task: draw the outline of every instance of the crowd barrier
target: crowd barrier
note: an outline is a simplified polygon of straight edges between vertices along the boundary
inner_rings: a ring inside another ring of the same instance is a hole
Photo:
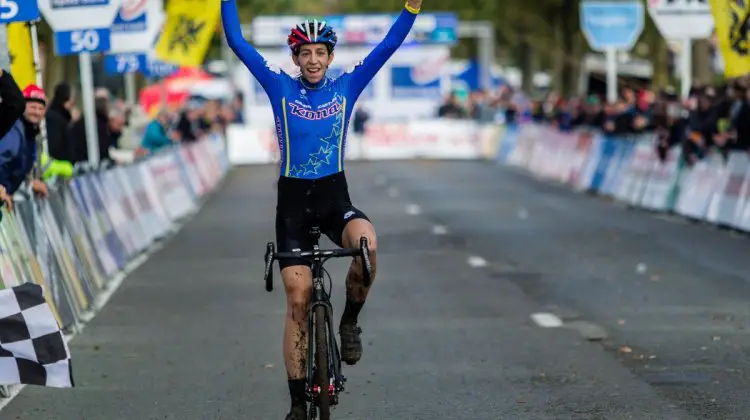
[[[345,155],[346,160],[391,160],[414,159],[492,159],[496,154],[497,139],[500,134],[501,127],[493,125],[480,125],[468,120],[427,119],[405,122],[388,122],[368,123],[365,133],[358,135],[349,129]],[[264,164],[278,161],[278,145],[276,131],[271,128],[257,128],[250,125],[230,125],[227,130],[228,157],[233,164]]]
[[[215,189],[230,167],[222,137],[216,136],[199,142],[173,147],[139,161],[79,175],[70,180],[53,182],[47,199],[30,198],[27,192],[16,194],[13,213],[3,206],[0,224],[0,288],[11,287],[27,282],[33,282],[43,286],[47,301],[64,331],[73,332],[92,317],[101,301],[100,297],[110,288],[115,278],[124,273],[129,265],[157,242],[175,231],[181,220],[197,209],[204,196]]]
[[[726,160],[722,156],[713,155],[691,166],[684,165],[679,145],[668,151],[664,160],[657,156],[654,133],[610,137],[592,131],[562,132],[550,126],[531,124],[512,125],[482,124],[467,120],[443,119],[428,119],[404,122],[369,122],[364,134],[358,135],[350,131],[345,156],[347,160],[454,159],[496,159],[503,163],[522,168],[539,177],[563,183],[575,189],[613,198],[629,205],[654,211],[675,213],[690,218],[750,232],[750,159],[746,152],[731,152]],[[264,164],[278,161],[277,135],[273,128],[256,128],[245,125],[231,125],[227,132],[227,155],[231,164]]]
[[[607,136],[594,132],[561,132],[551,127],[532,124],[506,127],[498,143],[498,160],[503,163],[526,170],[540,178],[565,184],[579,191],[585,191],[612,198],[632,206],[659,212],[672,213],[696,220],[750,232],[750,156],[742,151],[730,152],[727,158],[715,153],[692,165],[686,165],[678,145],[668,151],[663,161],[657,154],[654,134]]]

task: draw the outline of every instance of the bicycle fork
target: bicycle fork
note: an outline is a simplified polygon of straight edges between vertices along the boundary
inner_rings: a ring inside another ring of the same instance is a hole
[[[316,307],[323,306],[326,314],[327,332],[327,337],[328,343],[327,350],[327,354],[329,378],[329,387],[328,391],[331,405],[336,405],[338,402],[338,394],[344,391],[344,384],[347,380],[341,373],[341,360],[339,350],[334,333],[333,313],[333,309],[323,286],[323,279],[317,278],[314,282],[314,287],[310,307],[308,310],[308,352],[307,375],[309,383],[314,383],[315,374],[314,367],[316,362],[314,336],[315,327],[314,314]],[[308,399],[315,404],[318,396],[321,391],[319,385],[314,385],[308,389]]]

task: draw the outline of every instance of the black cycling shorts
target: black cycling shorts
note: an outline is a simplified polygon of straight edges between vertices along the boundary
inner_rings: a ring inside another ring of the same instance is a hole
[[[278,252],[289,252],[297,250],[311,250],[313,245],[310,235],[311,228],[317,225],[322,233],[338,246],[343,248],[342,235],[346,224],[352,220],[361,219],[370,220],[367,216],[351,203],[344,171],[321,178],[312,180],[308,179],[291,178],[280,176],[278,184],[277,208],[275,228]],[[296,265],[310,266],[310,262],[303,259],[279,261],[281,269]]]

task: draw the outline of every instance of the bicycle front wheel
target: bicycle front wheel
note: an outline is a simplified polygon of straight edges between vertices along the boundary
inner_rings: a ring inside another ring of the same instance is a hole
[[[315,322],[316,370],[316,377],[314,382],[320,389],[318,401],[320,420],[330,420],[329,372],[327,325],[325,306],[320,305],[315,308]]]

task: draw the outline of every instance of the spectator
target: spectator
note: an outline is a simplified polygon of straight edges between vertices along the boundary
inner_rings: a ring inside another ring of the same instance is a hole
[[[99,161],[112,160],[109,154],[109,148],[111,144],[111,133],[109,117],[109,100],[102,95],[95,98],[95,110],[98,139],[99,153]],[[84,162],[88,161],[88,147],[87,136],[85,126],[85,119],[82,118],[73,124],[70,131],[70,135],[74,142],[74,155],[72,161],[73,163]]]
[[[438,112],[438,116],[442,118],[466,118],[467,115],[464,109],[461,107],[460,102],[456,93],[452,92],[443,105],[439,108]]]
[[[352,124],[353,128],[353,132],[358,135],[364,135],[365,129],[366,124],[369,119],[369,115],[363,106],[358,106],[354,112]]]
[[[109,132],[108,147],[119,148],[119,140],[126,125],[126,120],[127,122],[125,111],[120,109],[110,109],[109,114],[108,126]]]
[[[0,141],[0,197],[11,210],[12,208],[12,196],[19,188],[29,175],[35,163],[37,146],[36,139],[40,132],[40,124],[44,118],[47,100],[44,91],[37,86],[32,84],[24,89],[23,94],[26,104],[24,113]],[[32,180],[30,184],[34,193],[39,196],[45,197],[49,194],[46,185],[38,180]]]
[[[245,121],[244,116],[244,101],[242,93],[237,93],[234,97],[232,101],[231,106],[234,112],[234,119],[230,122],[237,124],[244,124]]]
[[[201,104],[197,101],[193,100],[188,102],[186,106],[186,110],[181,113],[176,129],[176,132],[180,141],[184,143],[194,142],[203,137],[204,134],[210,129],[210,125],[205,121],[203,119],[201,113]]]
[[[147,127],[145,131],[141,146],[147,153],[155,153],[172,144],[176,141],[174,137],[170,136],[169,129],[169,114],[165,111],[160,111],[155,118]]]
[[[70,161],[74,159],[74,145],[70,135],[70,129],[73,123],[71,112],[74,106],[75,100],[75,93],[72,87],[66,82],[61,82],[55,88],[54,95],[46,113],[46,128],[49,153],[52,158],[66,161]]]
[[[750,89],[737,83],[734,90],[734,99],[730,113],[730,119],[734,134],[734,143],[733,148],[739,150],[744,150],[750,152]]]
[[[10,74],[0,69],[0,137],[4,136],[8,131],[12,129],[24,112],[25,108],[25,99],[21,91],[15,81]]]

